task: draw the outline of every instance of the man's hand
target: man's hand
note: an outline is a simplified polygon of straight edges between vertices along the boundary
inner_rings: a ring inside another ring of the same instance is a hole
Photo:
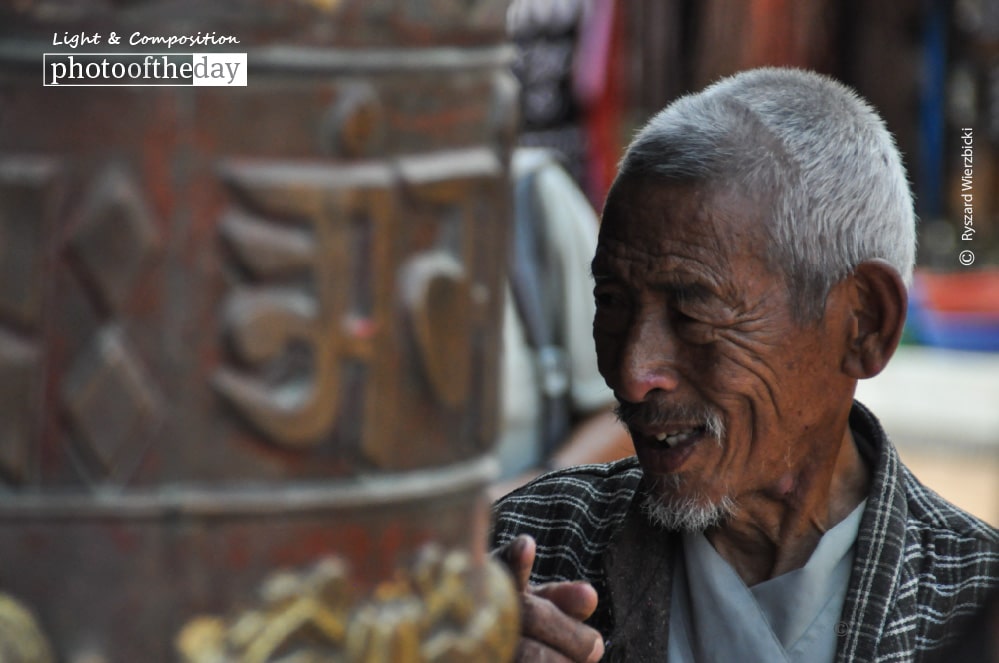
[[[584,582],[561,582],[530,586],[529,579],[534,560],[536,548],[535,541],[529,536],[521,534],[493,554],[505,564],[512,574],[521,597],[522,626],[516,661],[535,663],[597,663],[604,654],[604,644],[599,632],[581,623],[597,608],[597,595],[592,586]]]

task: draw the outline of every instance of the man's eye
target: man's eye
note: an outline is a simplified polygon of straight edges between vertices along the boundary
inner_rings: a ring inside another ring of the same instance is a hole
[[[599,288],[594,291],[594,298],[597,309],[608,309],[619,308],[625,305],[626,303],[622,294],[616,290]]]
[[[714,339],[716,328],[707,315],[695,307],[682,308],[672,307],[672,322],[678,334],[689,342],[697,344],[708,343]]]
[[[681,308],[673,308],[674,319],[679,322],[697,322],[698,318],[691,312],[686,311]]]
[[[615,288],[598,287],[594,291],[595,308],[594,331],[606,334],[618,334],[626,328],[630,317],[630,301],[626,294]]]
[[[670,301],[670,306],[674,319],[678,322],[695,322],[708,323],[716,318],[717,301],[702,289],[694,288],[687,288],[676,291]]]

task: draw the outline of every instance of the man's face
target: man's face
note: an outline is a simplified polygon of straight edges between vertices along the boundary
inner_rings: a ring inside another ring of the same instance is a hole
[[[852,397],[853,384],[841,370],[843,343],[849,322],[843,306],[835,305],[819,323],[802,325],[794,319],[784,277],[770,269],[763,255],[767,245],[765,206],[734,193],[698,185],[639,180],[618,182],[608,198],[593,266],[596,306],[594,333],[600,371],[619,401],[622,420],[629,426],[644,473],[652,479],[659,508],[681,512],[673,525],[698,530],[713,524],[711,513],[731,501],[737,510],[759,498],[788,501],[808,482],[828,480]]]

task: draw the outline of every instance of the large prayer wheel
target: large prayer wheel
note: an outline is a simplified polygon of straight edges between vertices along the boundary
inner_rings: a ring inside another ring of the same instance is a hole
[[[488,516],[484,488],[492,478],[500,298],[509,211],[507,164],[515,126],[516,101],[501,0],[242,0],[238,2],[27,0],[0,8],[0,660],[74,663],[184,661],[500,661],[509,658],[518,624],[512,586],[484,554]],[[151,54],[246,54],[246,86],[124,85],[45,84],[46,52],[97,62],[89,51],[129,65]],[[151,38],[199,34],[201,41],[169,45]]]

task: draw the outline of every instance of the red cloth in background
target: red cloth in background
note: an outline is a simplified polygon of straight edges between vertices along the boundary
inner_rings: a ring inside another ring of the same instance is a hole
[[[574,89],[577,99],[584,110],[584,127],[587,140],[587,157],[585,190],[591,202],[597,210],[602,209],[604,199],[616,173],[617,163],[623,150],[621,130],[624,111],[625,93],[623,22],[617,0],[595,0],[582,28],[574,73]]]

